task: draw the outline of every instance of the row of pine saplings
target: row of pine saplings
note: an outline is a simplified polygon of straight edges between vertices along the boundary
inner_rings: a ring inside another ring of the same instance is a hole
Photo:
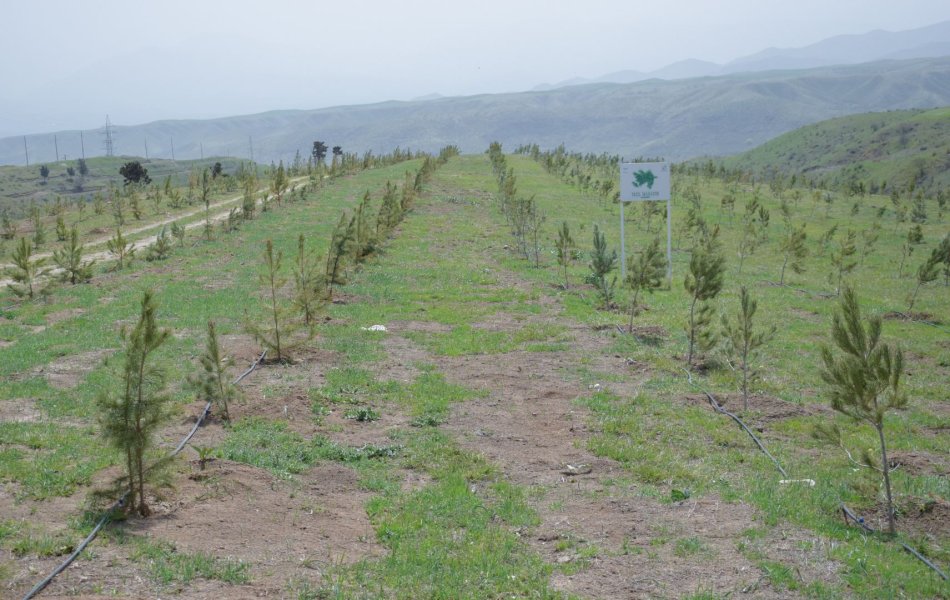
[[[298,239],[298,251],[294,261],[290,286],[282,268],[282,252],[274,252],[273,241],[267,240],[263,258],[264,267],[259,277],[264,318],[245,317],[245,328],[267,350],[274,361],[287,361],[288,351],[314,335],[317,312],[331,300],[334,286],[344,284],[346,269],[365,261],[394,230],[411,208],[414,200],[437,168],[458,152],[451,146],[436,158],[426,157],[416,173],[408,173],[401,188],[388,182],[374,220],[368,191],[353,213],[344,212],[332,234],[328,253],[325,261],[306,249],[303,234]],[[127,493],[125,508],[142,516],[150,515],[145,486],[172,458],[167,457],[148,462],[154,452],[156,434],[171,416],[165,369],[155,362],[154,354],[170,336],[170,330],[159,327],[156,322],[157,303],[151,290],[143,294],[138,322],[130,329],[123,328],[121,335],[125,345],[119,390],[100,393],[97,401],[103,437],[124,457],[126,472],[109,492],[115,495]],[[228,406],[237,394],[237,387],[229,381],[227,371],[233,361],[222,353],[214,320],[208,320],[205,350],[199,358],[201,369],[189,381],[202,401],[212,403],[215,413],[226,422],[230,419]],[[307,336],[296,335],[306,330]]]
[[[293,183],[293,169],[285,169],[283,163],[270,168],[263,181],[255,166],[240,164],[232,177],[221,173],[220,163],[190,175],[187,195],[171,186],[171,177],[167,178],[163,187],[148,187],[147,170],[140,167],[145,176],[139,181],[126,181],[124,188],[111,190],[107,204],[98,193],[93,202],[96,215],[104,213],[106,204],[110,205],[116,222],[115,234],[106,243],[107,253],[113,261],[113,270],[122,270],[136,255],[139,246],[122,233],[121,227],[124,223],[125,205],[139,206],[136,200],[144,188],[147,197],[155,197],[155,215],[163,214],[161,198],[174,208],[182,208],[181,198],[188,198],[187,205],[199,202],[204,205],[203,239],[212,241],[216,233],[212,211],[212,204],[215,192],[239,184],[243,190],[241,207],[232,207],[221,223],[221,229],[225,234],[237,231],[242,222],[254,219],[256,211],[267,212],[283,203],[301,201],[306,188],[311,191],[324,184],[325,177],[330,180],[353,173],[355,167],[369,169],[393,164],[419,156],[396,149],[393,154],[376,156],[369,153],[361,160],[352,160],[330,169],[315,169],[310,171],[306,186],[298,186]],[[45,240],[45,228],[37,206],[30,207],[33,236],[19,238],[11,257],[12,264],[3,275],[12,281],[8,287],[15,295],[29,299],[50,294],[58,283],[78,284],[91,282],[96,261],[83,258],[87,248],[81,243],[78,225],[84,218],[85,200],[77,201],[77,219],[67,231],[64,210],[55,209],[57,239],[64,243],[48,257],[33,257]],[[167,259],[175,245],[186,246],[187,225],[176,221],[160,230],[153,243],[145,247],[145,259],[150,262]],[[14,238],[16,230],[16,224],[4,213],[4,237]],[[137,208],[132,214],[140,221],[144,214]],[[51,206],[65,208],[65,204],[58,201]]]
[[[865,451],[858,463],[846,449],[849,461],[880,473],[884,484],[889,534],[897,532],[884,428],[886,411],[905,407],[908,399],[902,388],[903,354],[901,349],[881,340],[882,320],[879,315],[863,319],[855,290],[841,281],[854,265],[846,261],[855,253],[845,245],[844,251],[840,251],[836,276],[840,306],[832,320],[831,337],[833,346],[823,346],[821,376],[826,384],[833,409],[858,421],[868,423],[878,433],[880,458],[876,459]],[[693,226],[695,237],[684,287],[691,300],[686,328],[688,340],[687,367],[692,369],[699,354],[721,347],[740,373],[744,411],[748,410],[749,384],[758,375],[752,365],[756,352],[776,334],[776,328],[761,329],[755,326],[757,303],[746,286],[740,286],[739,305],[735,321],[722,314],[721,327],[714,326],[715,309],[712,302],[723,289],[726,264],[717,226],[710,226],[694,215]],[[508,167],[500,145],[492,142],[488,154],[497,180],[499,205],[516,239],[516,251],[524,258],[538,263],[538,232],[544,220],[532,198],[517,197],[516,177],[512,168]],[[625,282],[631,289],[629,332],[634,333],[633,323],[641,291],[651,292],[665,285],[667,263],[657,236],[629,264]],[[617,266],[617,251],[609,251],[605,237],[595,223],[587,281],[595,286],[605,308],[612,308],[616,278],[608,278]],[[950,274],[950,238],[948,234],[919,269],[917,288],[936,279],[939,264]],[[568,225],[565,221],[557,231],[556,245],[558,265],[563,268],[565,290],[569,287],[568,266],[578,257]],[[819,425],[814,432],[817,437],[844,449],[842,434],[837,425]],[[798,245],[805,240],[803,231],[794,228],[786,261],[804,258],[804,253]],[[752,213],[757,215],[765,210],[756,203]]]

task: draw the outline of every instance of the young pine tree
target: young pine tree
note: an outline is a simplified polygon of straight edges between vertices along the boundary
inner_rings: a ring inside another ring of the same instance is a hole
[[[326,295],[326,284],[320,269],[321,259],[305,249],[305,238],[301,233],[298,239],[298,252],[296,256],[293,269],[294,285],[294,306],[303,318],[305,324],[312,335],[314,330],[316,314],[325,303]]]
[[[864,456],[865,464],[881,473],[885,489],[889,533],[894,534],[896,530],[890,475],[890,470],[884,433],[886,411],[905,407],[907,400],[900,387],[900,380],[903,370],[903,355],[901,350],[881,342],[881,317],[873,317],[863,320],[854,289],[846,286],[842,291],[840,309],[833,317],[831,335],[837,353],[827,346],[822,348],[822,379],[828,385],[832,409],[858,421],[872,426],[879,436],[880,464],[876,464],[868,451]],[[822,428],[822,433],[829,437],[830,428]]]
[[[946,234],[942,239],[935,251],[938,255],[943,266],[944,284],[946,286],[950,286],[950,234]]]
[[[61,249],[54,251],[53,256],[54,263],[62,270],[61,276],[64,281],[69,281],[72,285],[88,282],[92,277],[92,270],[96,261],[82,261],[84,246],[79,243],[78,229],[74,226],[71,230],[68,239]]]
[[[267,313],[266,321],[259,323],[248,318],[246,322],[246,329],[252,335],[266,348],[274,353],[276,361],[281,361],[287,358],[288,343],[292,329],[288,313],[279,294],[286,283],[286,278],[282,276],[281,271],[282,253],[278,251],[275,257],[272,240],[267,240],[264,255],[264,262],[265,270],[258,276],[263,289],[263,300]]]
[[[741,286],[739,310],[736,315],[736,322],[733,324],[726,315],[722,315],[723,336],[726,341],[728,353],[739,361],[742,374],[742,390],[744,410],[748,410],[748,384],[757,374],[750,364],[754,357],[757,349],[766,343],[776,333],[776,327],[772,326],[769,331],[754,331],[754,316],[757,310],[757,302],[751,295],[746,286]]]
[[[172,248],[172,242],[166,231],[166,227],[164,225],[158,234],[154,242],[147,247],[146,260],[150,262],[164,260],[168,258]]]
[[[372,254],[375,249],[380,230],[381,218],[384,222],[388,218],[380,212],[377,216],[376,234],[374,234],[370,226],[371,214],[371,198],[370,193],[366,191],[354,214],[355,222],[355,243],[351,245],[352,262],[359,263]],[[384,223],[382,227],[382,236],[386,235],[388,225]]]
[[[654,237],[651,243],[641,252],[635,261],[631,256],[631,264],[625,281],[634,293],[630,303],[630,318],[628,330],[632,334],[634,317],[637,311],[639,293],[644,290],[651,293],[662,285],[666,274],[666,259],[661,250],[659,237]]]
[[[780,285],[784,285],[785,272],[787,267],[791,267],[792,271],[799,275],[805,271],[804,260],[808,254],[808,250],[805,244],[807,236],[804,223],[798,228],[788,227],[786,231],[785,237],[781,240],[780,249],[783,255],[783,263],[780,275]]]
[[[123,269],[127,262],[131,261],[134,257],[135,252],[135,248],[134,244],[123,236],[120,229],[116,229],[116,235],[107,241],[107,250],[115,257],[117,262],[115,268],[117,270]]]
[[[35,249],[39,249],[40,246],[45,243],[46,237],[45,228],[40,211],[37,207],[33,207],[31,211],[31,219],[33,226],[33,236],[32,241]]]
[[[940,252],[940,248],[938,247],[932,251],[931,256],[918,267],[916,274],[916,284],[913,291],[908,298],[908,313],[912,310],[916,300],[919,291],[922,286],[937,279],[939,272],[939,266],[942,258]]]
[[[616,269],[617,253],[615,249],[608,253],[605,235],[599,231],[598,225],[595,224],[593,232],[593,249],[589,266],[591,272],[590,279],[594,284],[600,294],[605,308],[609,308],[613,297],[616,280],[616,275],[608,283],[608,275]]]
[[[562,267],[565,280],[564,288],[568,290],[569,286],[568,270],[573,257],[573,252],[575,243],[570,233],[568,223],[564,221],[558,231],[558,238],[556,242],[557,256],[557,262]]]
[[[289,185],[289,181],[282,161],[280,161],[279,165],[274,173],[271,183],[271,194],[278,207],[280,207],[282,198]]]
[[[722,288],[725,270],[725,262],[718,239],[718,228],[716,228],[693,250],[687,275],[683,286],[691,298],[687,332],[689,341],[687,359],[687,365],[691,367],[698,341],[699,349],[708,349],[714,341],[710,331],[714,310],[709,302],[718,295]]]
[[[197,390],[202,399],[212,403],[218,413],[224,421],[230,421],[229,404],[237,395],[237,388],[229,380],[227,370],[233,363],[231,358],[222,354],[218,340],[215,323],[210,319],[207,324],[207,336],[205,352],[199,357],[202,370],[190,378],[190,382]]]
[[[55,229],[57,240],[61,242],[66,241],[69,235],[69,229],[67,228],[63,214],[58,214],[57,216]]]
[[[7,268],[6,275],[13,281],[7,285],[15,295],[32,300],[38,294],[43,293],[44,289],[40,287],[40,279],[46,275],[49,269],[45,268],[46,258],[32,259],[32,253],[33,249],[31,244],[25,237],[21,237],[11,256],[13,266]]]
[[[831,260],[833,269],[829,276],[830,282],[835,283],[835,297],[840,294],[843,278],[854,270],[858,263],[853,258],[857,251],[855,242],[856,238],[856,233],[852,230],[848,230],[843,238],[838,239],[836,245],[833,249],[831,255]]]
[[[342,285],[346,282],[343,271],[345,267],[346,259],[350,252],[351,245],[356,243],[355,226],[355,216],[348,220],[345,211],[341,217],[331,236],[327,257],[325,276],[328,300],[332,299],[333,285]]]
[[[156,306],[151,291],[146,291],[143,297],[139,320],[131,332],[122,331],[126,346],[121,385],[118,393],[104,393],[99,396],[100,422],[105,439],[124,454],[128,480],[129,508],[144,517],[149,515],[150,511],[145,498],[145,482],[155,471],[145,465],[148,452],[154,444],[154,435],[158,429],[170,416],[166,408],[171,398],[165,391],[165,375],[162,369],[154,365],[154,354],[170,335],[169,329],[158,329],[155,319]]]

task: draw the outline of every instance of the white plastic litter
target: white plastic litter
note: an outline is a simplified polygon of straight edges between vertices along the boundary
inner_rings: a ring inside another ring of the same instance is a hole
[[[384,325],[376,324],[378,325],[373,325],[369,327],[361,327],[362,330],[367,331],[383,331],[383,332],[387,331],[387,329]]]
[[[814,487],[816,484],[815,480],[811,479],[791,479],[787,480],[780,480],[779,484],[801,483],[806,484],[810,487]]]

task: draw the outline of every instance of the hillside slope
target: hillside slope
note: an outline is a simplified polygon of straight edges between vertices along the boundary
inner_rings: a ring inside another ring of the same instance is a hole
[[[862,183],[875,191],[887,183],[890,187],[908,188],[912,183],[916,188],[933,189],[950,189],[950,107],[924,111],[916,110],[861,114],[816,123],[783,135],[755,149],[724,160],[726,167],[747,169],[759,174],[778,172],[797,175],[824,182],[831,187],[848,187]]]
[[[780,134],[823,119],[864,112],[950,105],[950,58],[895,61],[797,71],[785,71],[670,81],[653,80],[629,84],[597,84],[546,91],[450,98],[416,102],[396,102],[305,111],[279,111],[211,120],[161,121],[144,125],[114,128],[116,152],[138,154],[146,138],[152,156],[171,156],[171,143],[178,158],[212,154],[250,157],[262,162],[291,159],[298,149],[306,155],[314,140],[324,140],[349,152],[382,151],[398,146],[431,151],[452,142],[466,152],[481,152],[495,139],[510,147],[529,142],[552,148],[562,142],[579,151],[619,153],[626,156],[661,155],[677,161],[700,155],[723,155],[747,150]],[[33,163],[53,158],[53,134],[26,136]],[[0,164],[23,164],[23,137],[0,139]],[[79,154],[79,132],[58,132],[59,151],[73,155]]]

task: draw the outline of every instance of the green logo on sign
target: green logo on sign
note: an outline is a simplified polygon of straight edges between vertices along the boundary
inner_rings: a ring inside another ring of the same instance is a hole
[[[634,173],[634,180],[633,185],[635,188],[639,188],[644,185],[651,190],[656,180],[656,175],[650,170],[639,170]]]

